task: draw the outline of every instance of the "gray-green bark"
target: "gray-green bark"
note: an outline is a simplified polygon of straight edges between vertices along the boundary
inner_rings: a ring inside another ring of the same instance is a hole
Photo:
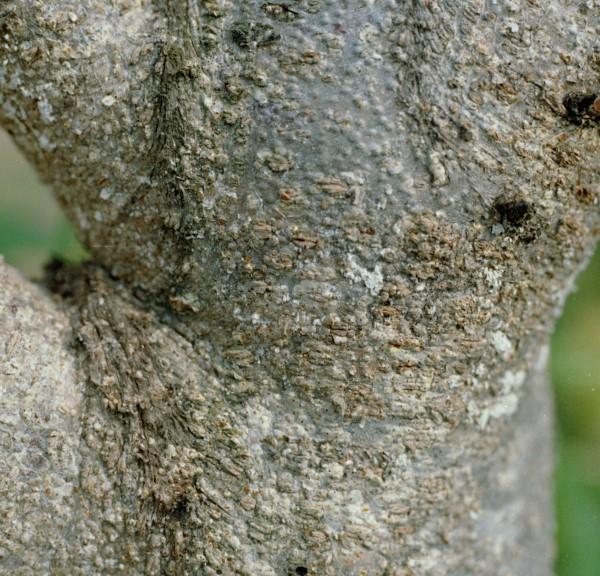
[[[550,574],[552,558],[551,467],[551,410],[545,376],[548,334],[576,272],[588,257],[598,232],[596,186],[598,135],[594,97],[563,107],[566,93],[591,95],[598,85],[600,58],[595,50],[599,22],[596,2],[442,0],[299,0],[282,2],[210,0],[20,0],[0,3],[0,121],[52,186],[95,261],[76,270],[54,265],[47,278],[53,301],[5,269],[0,288],[5,355],[0,361],[3,482],[0,498],[0,572],[8,574],[172,574],[286,576],[290,574],[400,576]],[[28,319],[21,329],[15,308]]]

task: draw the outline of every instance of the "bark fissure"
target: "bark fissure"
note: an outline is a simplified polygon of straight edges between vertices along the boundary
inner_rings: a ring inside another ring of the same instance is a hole
[[[235,415],[218,399],[209,364],[192,350],[191,345],[160,324],[149,311],[144,312],[102,269],[90,264],[81,268],[69,269],[55,266],[48,281],[53,290],[61,296],[71,315],[81,378],[86,384],[81,453],[82,457],[79,502],[84,518],[103,518],[117,538],[112,538],[99,553],[128,568],[131,573],[190,574],[219,569],[228,553],[219,525],[229,523],[232,501],[226,502],[220,494],[224,486],[236,486],[239,499],[248,480],[245,470],[248,456],[235,438],[239,436]],[[78,528],[84,534],[97,530],[97,526],[83,522]],[[172,351],[165,355],[165,338],[171,342]],[[218,550],[211,551],[217,535],[221,544]],[[237,569],[240,574],[247,573],[240,564]],[[97,485],[100,476],[107,485]]]

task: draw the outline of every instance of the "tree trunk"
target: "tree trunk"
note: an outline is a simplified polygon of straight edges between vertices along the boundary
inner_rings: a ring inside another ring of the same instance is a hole
[[[4,265],[0,282],[1,321],[0,478],[0,570],[2,574],[175,574],[267,576],[328,576],[549,575],[552,563],[552,410],[545,373],[549,331],[576,274],[591,253],[598,231],[597,189],[600,103],[595,94],[600,61],[596,46],[599,17],[591,2],[516,0],[497,3],[478,0],[287,0],[283,2],[212,0],[6,0],[0,3],[0,121],[54,190],[94,260],[79,267],[51,264],[44,289],[34,287]]]

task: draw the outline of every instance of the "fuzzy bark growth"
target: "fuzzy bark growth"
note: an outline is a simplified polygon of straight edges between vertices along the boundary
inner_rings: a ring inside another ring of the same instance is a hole
[[[76,448],[72,470],[52,464],[51,484],[67,487],[52,501],[63,520],[50,541],[42,539],[52,521],[46,493],[27,501],[27,461],[46,426],[7,424],[3,461],[20,456],[1,498],[13,523],[0,530],[1,567],[7,574],[27,573],[42,565],[44,573],[405,576],[551,574],[551,406],[544,376],[548,334],[575,274],[588,257],[598,234],[596,97],[600,59],[594,50],[599,22],[595,12],[562,0],[521,0],[487,5],[477,0],[407,1],[251,0],[13,0],[0,5],[0,121],[54,189],[96,262],[77,269],[52,266],[46,285],[56,294],[53,313],[71,319],[72,347],[56,346],[78,370],[76,377],[65,369],[63,386],[79,390],[79,399],[59,432]],[[14,396],[15,406],[35,412],[51,392],[32,388],[28,397]],[[16,288],[10,282],[1,284],[2,302],[9,301]],[[24,373],[18,386],[32,387],[33,372]],[[18,521],[28,522],[30,537],[18,533]]]

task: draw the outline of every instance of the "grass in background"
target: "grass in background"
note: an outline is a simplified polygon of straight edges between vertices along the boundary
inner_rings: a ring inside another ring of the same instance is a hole
[[[588,268],[578,279],[578,289],[569,298],[552,340],[552,348],[550,364],[555,394],[555,408],[558,426],[557,433],[558,461],[556,485],[558,540],[557,575],[562,576],[590,576],[600,574],[600,457],[600,291],[598,287],[600,280],[600,251],[597,251]]]
[[[590,576],[600,574],[600,438],[600,291],[596,288],[600,281],[600,251],[578,281],[578,290],[570,297],[552,340],[551,371],[555,392],[558,456],[556,491],[558,541],[557,576]],[[8,262],[30,277],[40,277],[45,261],[53,254],[71,261],[82,260],[86,254],[48,191],[41,184],[4,134],[0,133],[0,252]]]
[[[0,132],[0,253],[8,263],[19,269],[30,278],[37,278],[41,276],[44,263],[52,256],[59,256],[70,261],[78,261],[86,257],[86,252],[76,238],[71,227],[64,218],[56,202],[9,140],[5,133]]]

